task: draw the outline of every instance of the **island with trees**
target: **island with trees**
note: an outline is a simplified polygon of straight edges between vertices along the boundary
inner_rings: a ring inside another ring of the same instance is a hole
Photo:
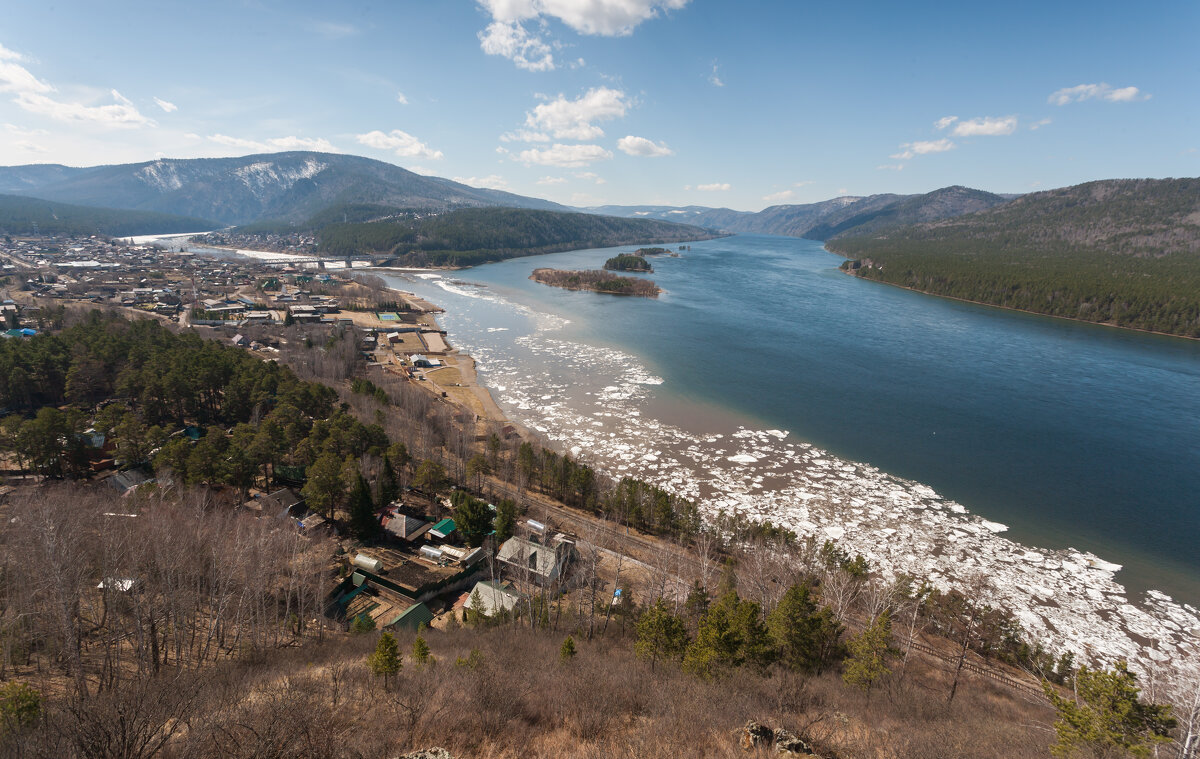
[[[656,297],[663,291],[649,280],[633,277],[618,276],[599,270],[561,270],[546,268],[539,268],[534,270],[530,277],[534,281],[551,286],[572,290],[584,290],[601,293],[647,297]]]
[[[606,260],[604,266],[604,270],[615,271],[626,271],[652,273],[653,269],[649,263],[641,254],[620,254]]]

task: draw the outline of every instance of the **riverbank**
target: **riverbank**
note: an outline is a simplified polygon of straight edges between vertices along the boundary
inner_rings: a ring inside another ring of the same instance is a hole
[[[1094,321],[1045,313],[1037,311],[1012,307],[932,292],[890,282],[880,279],[873,279],[859,276],[852,270],[839,267],[839,270],[856,280],[876,283],[922,295],[1010,312],[1036,316],[1079,324],[1087,324],[1129,332],[1175,338],[1192,341],[1200,342],[1200,337],[1196,337],[1120,325],[1115,323]],[[844,254],[824,248],[827,252],[845,258]]]
[[[564,451],[580,457],[612,476],[635,476],[699,502],[710,517],[722,510],[786,526],[818,542],[833,538],[851,553],[862,553],[885,577],[903,573],[928,579],[939,587],[965,587],[978,576],[990,580],[990,601],[1014,611],[1030,634],[1054,650],[1071,649],[1083,659],[1108,661],[1123,657],[1144,663],[1200,656],[1200,618],[1194,608],[1153,591],[1137,598],[1115,578],[1121,566],[1087,550],[1043,548],[1010,539],[997,518],[984,519],[927,486],[795,439],[784,430],[738,424],[734,416],[697,409],[694,400],[683,403],[678,413],[662,417],[663,378],[637,358],[619,349],[578,338],[593,331],[574,311],[569,319],[509,299],[510,289],[526,279],[533,262],[509,262],[475,271],[474,282],[420,274],[421,293],[435,292],[448,310],[444,324],[480,361],[480,371],[503,409]],[[603,299],[552,298],[555,303],[585,306],[593,325],[625,335],[650,335],[660,305],[644,311],[630,303],[605,308]],[[644,325],[648,328],[631,332],[612,321],[614,317]],[[563,264],[586,264],[581,255],[559,257]],[[673,299],[686,308],[688,292]],[[720,314],[715,306],[703,314]]]

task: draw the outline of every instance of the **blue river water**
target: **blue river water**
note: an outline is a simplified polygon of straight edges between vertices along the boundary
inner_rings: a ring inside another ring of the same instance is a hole
[[[630,353],[663,382],[653,387],[644,412],[700,434],[721,419],[780,429],[842,457],[926,484],[983,517],[1009,525],[1009,538],[1047,548],[1075,547],[1124,566],[1117,579],[1133,591],[1156,588],[1190,604],[1200,601],[1200,343],[1016,313],[918,294],[846,276],[837,269],[841,260],[812,241],[779,237],[739,236],[691,244],[679,257],[655,256],[653,280],[667,292],[657,299],[624,298],[549,288],[527,279],[534,267],[597,268],[618,249],[580,251],[512,260],[452,273],[452,278],[495,296],[487,305],[420,279],[395,283],[449,307],[443,324],[468,350],[479,351],[481,377],[489,382],[489,363],[521,349],[513,340],[530,312],[563,319],[555,339]]]

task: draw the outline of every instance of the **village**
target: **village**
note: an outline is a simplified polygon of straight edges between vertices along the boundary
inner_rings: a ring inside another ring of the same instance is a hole
[[[408,381],[474,420],[503,418],[485,390],[463,379],[474,374],[473,361],[448,345],[433,317],[440,309],[414,296],[386,289],[377,278],[351,271],[271,264],[248,259],[201,256],[91,235],[87,237],[6,239],[0,244],[5,290],[0,309],[10,339],[28,338],[53,325],[52,313],[68,305],[114,308],[185,328],[197,328],[204,336],[274,361],[286,343],[283,327],[302,326],[352,329],[368,369]],[[344,533],[336,519],[308,508],[300,491],[301,479],[280,478],[270,488],[251,487],[241,509],[261,519],[281,520],[304,534],[332,537],[338,547],[331,561],[327,616],[344,630],[438,627],[528,612],[535,596],[566,591],[572,586],[571,567],[578,554],[574,538],[530,517],[521,519],[510,536],[488,535],[483,545],[468,546],[454,521],[449,497],[408,487],[398,499],[378,510],[379,537],[366,543]],[[152,470],[118,458],[115,446],[93,428],[84,433],[98,452],[89,466],[93,475],[124,497],[156,481]],[[202,430],[190,426],[179,433],[195,442]],[[507,440],[517,433],[510,424],[500,430]]]

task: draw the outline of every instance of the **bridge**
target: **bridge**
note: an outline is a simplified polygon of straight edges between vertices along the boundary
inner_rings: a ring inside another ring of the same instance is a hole
[[[353,268],[356,261],[360,267],[364,261],[368,266],[382,266],[391,258],[391,256],[364,254],[354,254],[339,256],[323,256],[291,257],[284,259],[259,260],[258,264],[268,267],[305,266],[315,264],[317,269],[325,269],[327,264],[339,264],[345,268]]]

